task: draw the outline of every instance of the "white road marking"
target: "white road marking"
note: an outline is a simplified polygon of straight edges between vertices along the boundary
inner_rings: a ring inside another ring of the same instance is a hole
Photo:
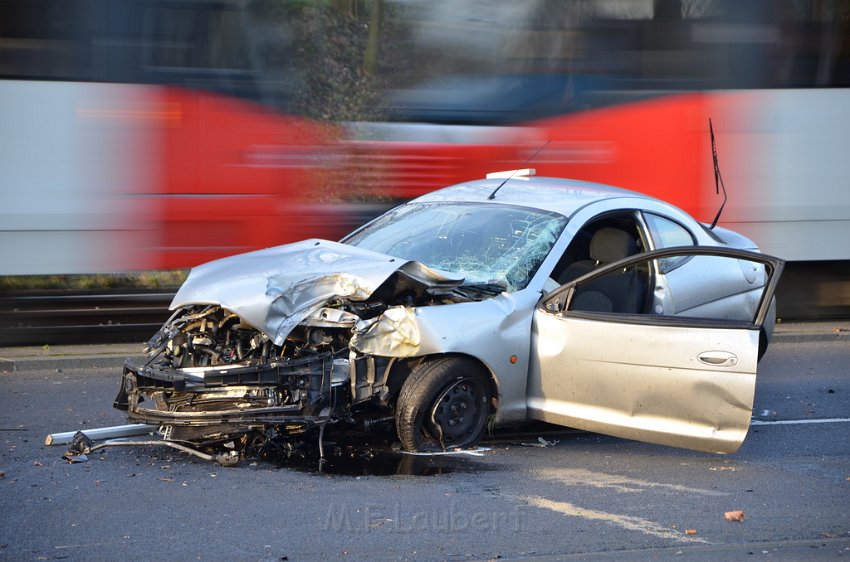
[[[583,508],[567,502],[558,502],[536,496],[525,496],[518,499],[533,506],[550,510],[568,516],[591,520],[605,521],[627,530],[635,531],[660,538],[674,540],[678,542],[710,544],[706,540],[682,534],[680,531],[673,530],[658,523],[644,518],[616,514]]]
[[[772,421],[768,420],[751,420],[751,425],[799,425],[812,424],[835,423],[850,423],[850,418],[825,418],[823,419],[812,419],[790,420],[776,420]]]
[[[636,493],[645,491],[649,489],[660,489],[706,496],[727,496],[729,493],[688,487],[680,485],[654,482],[631,478],[623,476],[590,471],[585,469],[563,468],[549,468],[535,471],[534,475],[543,479],[557,481],[567,485],[588,486],[603,489],[612,489],[617,492]]]

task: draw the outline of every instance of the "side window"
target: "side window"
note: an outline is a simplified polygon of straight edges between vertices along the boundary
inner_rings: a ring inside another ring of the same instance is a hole
[[[681,321],[685,318],[703,321],[755,325],[770,280],[779,263],[756,254],[734,251],[694,247],[690,249],[659,250],[636,256],[625,267],[607,268],[602,272],[557,290],[543,304],[546,311],[556,314],[574,312],[589,314],[666,317]],[[671,278],[652,279],[653,263],[659,253],[665,259],[687,258],[694,265],[680,270],[674,278],[675,286],[670,285]],[[647,287],[661,289],[648,292]]]
[[[644,218],[648,227],[656,249],[660,249],[683,246],[691,246],[695,245],[695,240],[692,234],[683,226],[669,219],[650,213],[644,213]],[[673,258],[665,258],[660,260],[660,271],[663,275],[679,267],[689,260],[690,256],[680,256]]]
[[[578,230],[553,271],[552,275],[553,283],[562,285],[602,266],[645,251],[647,246],[644,242],[645,234],[639,226],[637,211],[605,214],[591,219]]]

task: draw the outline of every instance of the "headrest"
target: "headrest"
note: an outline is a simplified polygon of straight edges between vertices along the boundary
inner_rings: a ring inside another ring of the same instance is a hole
[[[623,230],[610,227],[605,227],[596,231],[593,236],[590,243],[590,258],[598,262],[605,264],[614,262],[634,254],[636,245],[633,236]]]

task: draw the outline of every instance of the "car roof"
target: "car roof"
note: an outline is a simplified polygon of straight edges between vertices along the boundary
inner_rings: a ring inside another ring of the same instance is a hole
[[[587,204],[605,200],[621,198],[639,198],[647,201],[662,202],[654,198],[641,193],[603,184],[570,179],[532,176],[521,176],[508,179],[500,178],[474,180],[437,190],[417,198],[413,201],[430,203],[441,202],[479,202],[522,206],[560,213],[568,217]],[[500,188],[493,199],[488,199],[496,188]]]

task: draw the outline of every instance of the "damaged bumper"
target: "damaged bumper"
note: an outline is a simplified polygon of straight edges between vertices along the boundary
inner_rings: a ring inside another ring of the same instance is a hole
[[[173,439],[202,439],[228,438],[255,428],[274,426],[289,433],[301,431],[326,423],[348,400],[348,360],[327,353],[314,356],[258,365],[234,365],[172,369],[150,364],[139,364],[131,360],[126,361],[120,389],[113,406],[127,412],[130,421],[166,426],[167,437]]]

